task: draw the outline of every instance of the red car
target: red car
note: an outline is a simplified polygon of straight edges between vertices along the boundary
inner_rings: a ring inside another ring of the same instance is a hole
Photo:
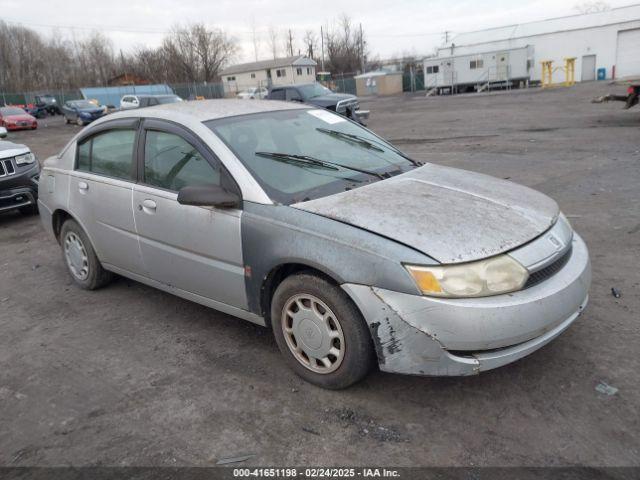
[[[36,129],[38,124],[36,118],[26,112],[22,108],[14,107],[2,107],[0,110],[0,126],[4,126],[8,130],[32,129]]]

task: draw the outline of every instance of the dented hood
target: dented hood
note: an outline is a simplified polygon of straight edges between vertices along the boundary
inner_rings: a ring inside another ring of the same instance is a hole
[[[412,247],[442,263],[457,263],[478,260],[511,250],[537,237],[552,226],[559,213],[558,205],[550,198],[532,189],[486,175],[452,168],[428,164],[419,168],[392,178],[338,194],[292,205],[297,208],[356,226]]]

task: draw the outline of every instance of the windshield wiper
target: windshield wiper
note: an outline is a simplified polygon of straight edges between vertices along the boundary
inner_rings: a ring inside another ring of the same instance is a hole
[[[367,148],[382,152],[385,150],[373,144],[381,145],[401,156],[416,166],[421,166],[422,164],[412,159],[396,148],[374,139],[366,139],[355,134],[317,127],[316,130],[334,136],[359,143]]]
[[[368,149],[375,150],[380,152],[384,152],[383,149],[375,145],[366,139],[362,137],[344,132],[319,127],[315,129],[320,132],[346,140],[352,142],[356,143]]]
[[[274,160],[300,166],[311,166],[333,170],[338,170],[341,168],[354,171],[376,177],[380,179],[388,178],[387,175],[368,170],[363,169],[325,160],[321,160],[311,156],[294,154],[258,151],[255,155],[273,159]]]

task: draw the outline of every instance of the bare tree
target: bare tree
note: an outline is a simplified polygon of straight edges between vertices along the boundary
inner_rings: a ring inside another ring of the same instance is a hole
[[[581,3],[574,6],[574,10],[578,11],[579,13],[584,14],[594,13],[607,11],[611,10],[611,6],[607,3],[602,1],[586,1]]]
[[[284,49],[287,55],[291,57],[294,56],[295,48],[295,43],[293,34],[291,29],[287,29],[289,30],[285,32],[284,41]]]
[[[175,26],[160,47],[154,49],[139,47],[128,53],[120,51],[116,54],[109,39],[99,32],[93,32],[87,37],[77,39],[72,31],[71,39],[65,39],[59,30],[55,30],[48,38],[22,26],[8,24],[0,20],[0,92],[22,92],[43,89],[68,89],[94,85],[107,85],[111,78],[121,73],[132,73],[148,79],[153,82],[192,82],[215,81],[222,67],[233,58],[237,51],[236,43],[221,30],[208,28],[201,24],[194,24],[183,27]]]
[[[267,44],[272,55],[274,59],[278,58],[279,48],[279,34],[276,28],[271,25],[268,30]]]
[[[259,56],[259,39],[257,35],[255,19],[256,18],[252,17],[251,22],[252,44],[253,44],[254,58],[257,63]]]
[[[315,59],[318,54],[318,38],[313,30],[306,30],[303,40],[305,47],[305,54],[310,58]]]
[[[346,15],[342,15],[336,24],[330,27],[326,35],[326,49],[328,57],[328,65],[330,70],[336,73],[354,73],[360,71],[362,62],[367,57],[366,44],[362,30],[354,27],[350,18]]]

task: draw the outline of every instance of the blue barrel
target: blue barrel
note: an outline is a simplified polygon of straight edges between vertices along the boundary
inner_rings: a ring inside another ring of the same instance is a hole
[[[597,80],[601,81],[606,79],[606,68],[598,68],[597,71]]]

